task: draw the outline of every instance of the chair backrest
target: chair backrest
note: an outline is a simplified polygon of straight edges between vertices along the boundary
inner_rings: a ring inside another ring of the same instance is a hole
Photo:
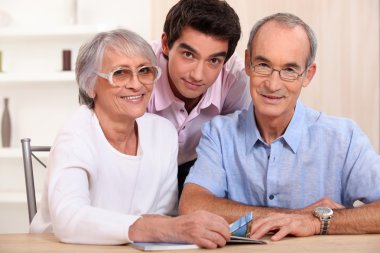
[[[31,141],[28,137],[23,139],[21,138],[24,169],[27,199],[29,219],[30,224],[37,211],[36,198],[34,182],[33,169],[32,157],[36,159],[42,166],[46,168],[46,166],[33,152],[50,152],[50,146],[31,146]]]

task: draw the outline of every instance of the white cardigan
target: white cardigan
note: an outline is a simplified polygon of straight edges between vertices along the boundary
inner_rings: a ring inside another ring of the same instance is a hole
[[[169,121],[161,117],[148,113],[137,119],[139,143],[138,156],[129,156],[121,153],[112,147],[105,137],[94,112],[82,105],[59,133],[51,150],[48,163],[48,174],[46,180],[40,208],[33,220],[30,229],[31,233],[53,232],[62,242],[94,244],[123,244],[129,242],[128,231],[130,226],[143,214],[157,214],[172,215],[176,214],[177,200],[177,158],[178,146],[176,130]]]

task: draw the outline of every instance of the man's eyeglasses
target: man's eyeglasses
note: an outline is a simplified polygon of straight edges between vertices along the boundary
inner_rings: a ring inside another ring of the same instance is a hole
[[[275,70],[276,71],[279,72],[279,75],[282,80],[287,81],[294,81],[298,79],[300,77],[306,72],[308,68],[306,66],[306,69],[301,73],[297,73],[294,69],[290,67],[278,70],[273,68],[266,64],[261,63],[254,66],[251,66],[251,68],[254,72],[255,73],[261,76],[271,76]]]
[[[134,74],[136,74],[137,78],[142,84],[146,85],[150,85],[157,81],[161,73],[161,69],[157,66],[141,66],[134,70],[130,68],[126,67],[120,67],[108,73],[95,72],[97,75],[103,78],[107,79],[110,85],[117,87],[122,87],[132,81]]]

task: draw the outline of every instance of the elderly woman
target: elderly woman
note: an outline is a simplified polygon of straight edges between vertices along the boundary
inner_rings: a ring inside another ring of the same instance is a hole
[[[76,77],[79,87],[81,106],[58,134],[52,148],[48,163],[48,174],[40,210],[38,211],[31,224],[31,232],[53,232],[61,241],[71,243],[102,244],[122,244],[134,241],[158,241],[195,243],[203,247],[212,248],[224,245],[229,238],[228,224],[220,217],[204,211],[177,217],[165,216],[175,214],[177,206],[177,132],[168,120],[145,112],[154,84],[160,76],[160,70],[156,65],[156,58],[149,44],[136,34],[127,30],[119,29],[108,32],[100,33],[80,48],[76,66]]]

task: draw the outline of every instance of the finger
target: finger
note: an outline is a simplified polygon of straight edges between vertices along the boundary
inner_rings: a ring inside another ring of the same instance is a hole
[[[217,245],[221,247],[225,246],[227,241],[229,240],[229,236],[228,236],[227,240],[224,236],[217,232],[210,232],[209,235],[208,239],[213,242],[217,244]]]
[[[229,240],[230,236],[230,231],[228,223],[223,219],[224,222],[220,222],[211,220],[211,224],[209,224],[208,229],[209,230],[214,233],[218,234],[219,236],[223,237],[224,241],[225,241]]]
[[[193,242],[202,239],[207,241],[201,241],[207,245],[201,245],[208,248],[211,248],[215,247],[209,243],[215,244],[221,246],[225,246],[226,242],[230,237],[230,232],[228,223],[224,219],[219,216],[210,213],[205,211],[201,212],[198,212],[186,217],[191,219],[187,221],[188,225],[187,231],[187,235],[193,238]],[[190,233],[189,229],[192,231]]]
[[[200,221],[196,222],[195,223],[198,229],[201,229],[194,236],[194,237],[198,237],[206,239],[211,241],[215,243],[220,246],[224,246],[226,242],[230,239],[230,230],[228,224],[224,219],[220,217],[215,215],[205,214]],[[218,218],[222,219],[213,219],[214,217]]]
[[[289,226],[293,221],[293,217],[295,217],[295,215],[283,214],[278,213],[269,216],[265,218],[263,223],[258,227],[257,228],[252,235],[253,238],[258,239],[270,232],[272,232],[276,233],[283,227]]]
[[[229,228],[225,228],[224,226],[220,228],[210,228],[210,232],[211,232],[218,235],[218,237],[222,238],[224,242],[229,240],[230,238],[230,232]]]
[[[257,219],[252,222],[251,227],[250,233],[251,235],[255,233],[265,224],[267,224],[274,220],[278,219],[283,216],[281,215],[283,214],[269,214],[269,215],[262,217],[261,217]]]
[[[344,206],[330,198],[326,197],[325,197],[321,199],[316,203],[319,203],[320,206],[327,206],[325,207],[340,209],[345,208]]]
[[[261,217],[257,219],[253,220],[252,224],[251,225],[250,234],[256,233],[254,232],[265,223],[270,220],[270,217],[268,216],[266,217]]]
[[[214,249],[218,247],[218,245],[211,241],[203,238],[200,238],[199,241],[197,241],[194,243],[203,248],[210,249]]]
[[[276,220],[268,220],[263,223],[258,227],[254,230],[252,231],[250,237],[254,239],[259,239],[261,238],[269,232],[275,230],[279,229],[279,224],[277,224]]]
[[[225,238],[224,234],[219,230],[215,230],[215,231],[211,229],[206,228],[205,232],[203,233],[202,238],[206,239],[215,243],[219,246],[223,246],[225,245],[227,240],[229,240],[229,233],[227,238]]]
[[[290,233],[290,231],[289,227],[285,226],[283,227],[281,227],[279,231],[278,229],[278,233],[277,231],[270,239],[273,241],[277,241],[280,240],[286,236]]]
[[[200,237],[200,241],[206,246],[203,247],[211,248],[222,247],[226,245],[226,239],[218,233],[210,231],[207,231],[201,239]]]
[[[346,207],[338,203],[337,202],[334,208],[335,209],[343,209]]]

